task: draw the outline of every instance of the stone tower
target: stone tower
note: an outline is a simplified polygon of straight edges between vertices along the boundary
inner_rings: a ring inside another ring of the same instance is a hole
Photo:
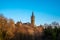
[[[35,17],[33,12],[32,11],[31,21],[31,25],[34,26],[35,24]]]

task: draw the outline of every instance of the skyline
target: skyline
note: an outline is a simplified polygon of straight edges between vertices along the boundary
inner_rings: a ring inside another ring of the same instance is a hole
[[[51,22],[56,21],[60,23],[60,10],[59,12],[60,8],[60,2],[59,4],[60,0],[34,0],[36,1],[32,0],[28,0],[30,1],[24,0],[0,0],[0,13],[2,13],[5,17],[10,18],[11,18],[16,22],[21,20],[23,23],[28,22],[30,22],[31,19],[30,18],[32,14],[32,10],[34,12],[35,18],[35,24],[38,25],[46,23],[50,24]],[[29,13],[29,14],[28,15],[28,13]]]

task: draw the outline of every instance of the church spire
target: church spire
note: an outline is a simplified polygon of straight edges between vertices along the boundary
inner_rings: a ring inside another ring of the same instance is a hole
[[[31,24],[33,27],[35,23],[35,19],[34,12],[32,12],[31,20]]]
[[[34,16],[34,12],[32,12],[32,16]]]

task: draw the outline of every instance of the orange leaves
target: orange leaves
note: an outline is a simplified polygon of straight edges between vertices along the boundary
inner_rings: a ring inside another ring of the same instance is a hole
[[[11,19],[7,20],[6,18],[2,17],[0,17],[0,29],[4,32],[6,32],[7,37],[11,38],[15,36],[17,34],[15,33],[20,33],[30,35],[35,35],[39,33],[42,33],[44,28],[41,26],[36,27],[38,26],[32,26],[31,23],[27,23],[17,22],[15,25],[15,22]]]

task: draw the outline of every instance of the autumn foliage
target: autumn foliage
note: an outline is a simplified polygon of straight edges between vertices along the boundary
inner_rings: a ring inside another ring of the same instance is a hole
[[[26,23],[18,22],[15,23],[12,19],[8,19],[1,15],[0,17],[0,31],[3,37],[2,39],[4,39],[4,40],[17,40],[18,39],[18,40],[22,40],[22,38],[25,38],[26,40],[28,40],[28,38],[30,38],[31,40],[35,38],[31,38],[35,36],[39,36],[39,35],[42,35],[43,32],[43,27],[42,26],[36,27],[36,26],[34,27],[31,26],[30,24],[27,23],[27,24]],[[27,38],[27,37],[29,37]]]
[[[45,26],[45,29],[43,25],[37,26],[36,25],[32,27],[31,23],[23,23],[20,21],[19,21],[15,23],[14,20],[5,18],[3,15],[0,15],[0,40],[60,40],[60,25],[59,27],[58,23],[54,22],[54,24],[53,22],[54,26],[51,25]],[[56,27],[56,25],[57,25],[57,26]],[[52,28],[53,27],[55,28]]]

